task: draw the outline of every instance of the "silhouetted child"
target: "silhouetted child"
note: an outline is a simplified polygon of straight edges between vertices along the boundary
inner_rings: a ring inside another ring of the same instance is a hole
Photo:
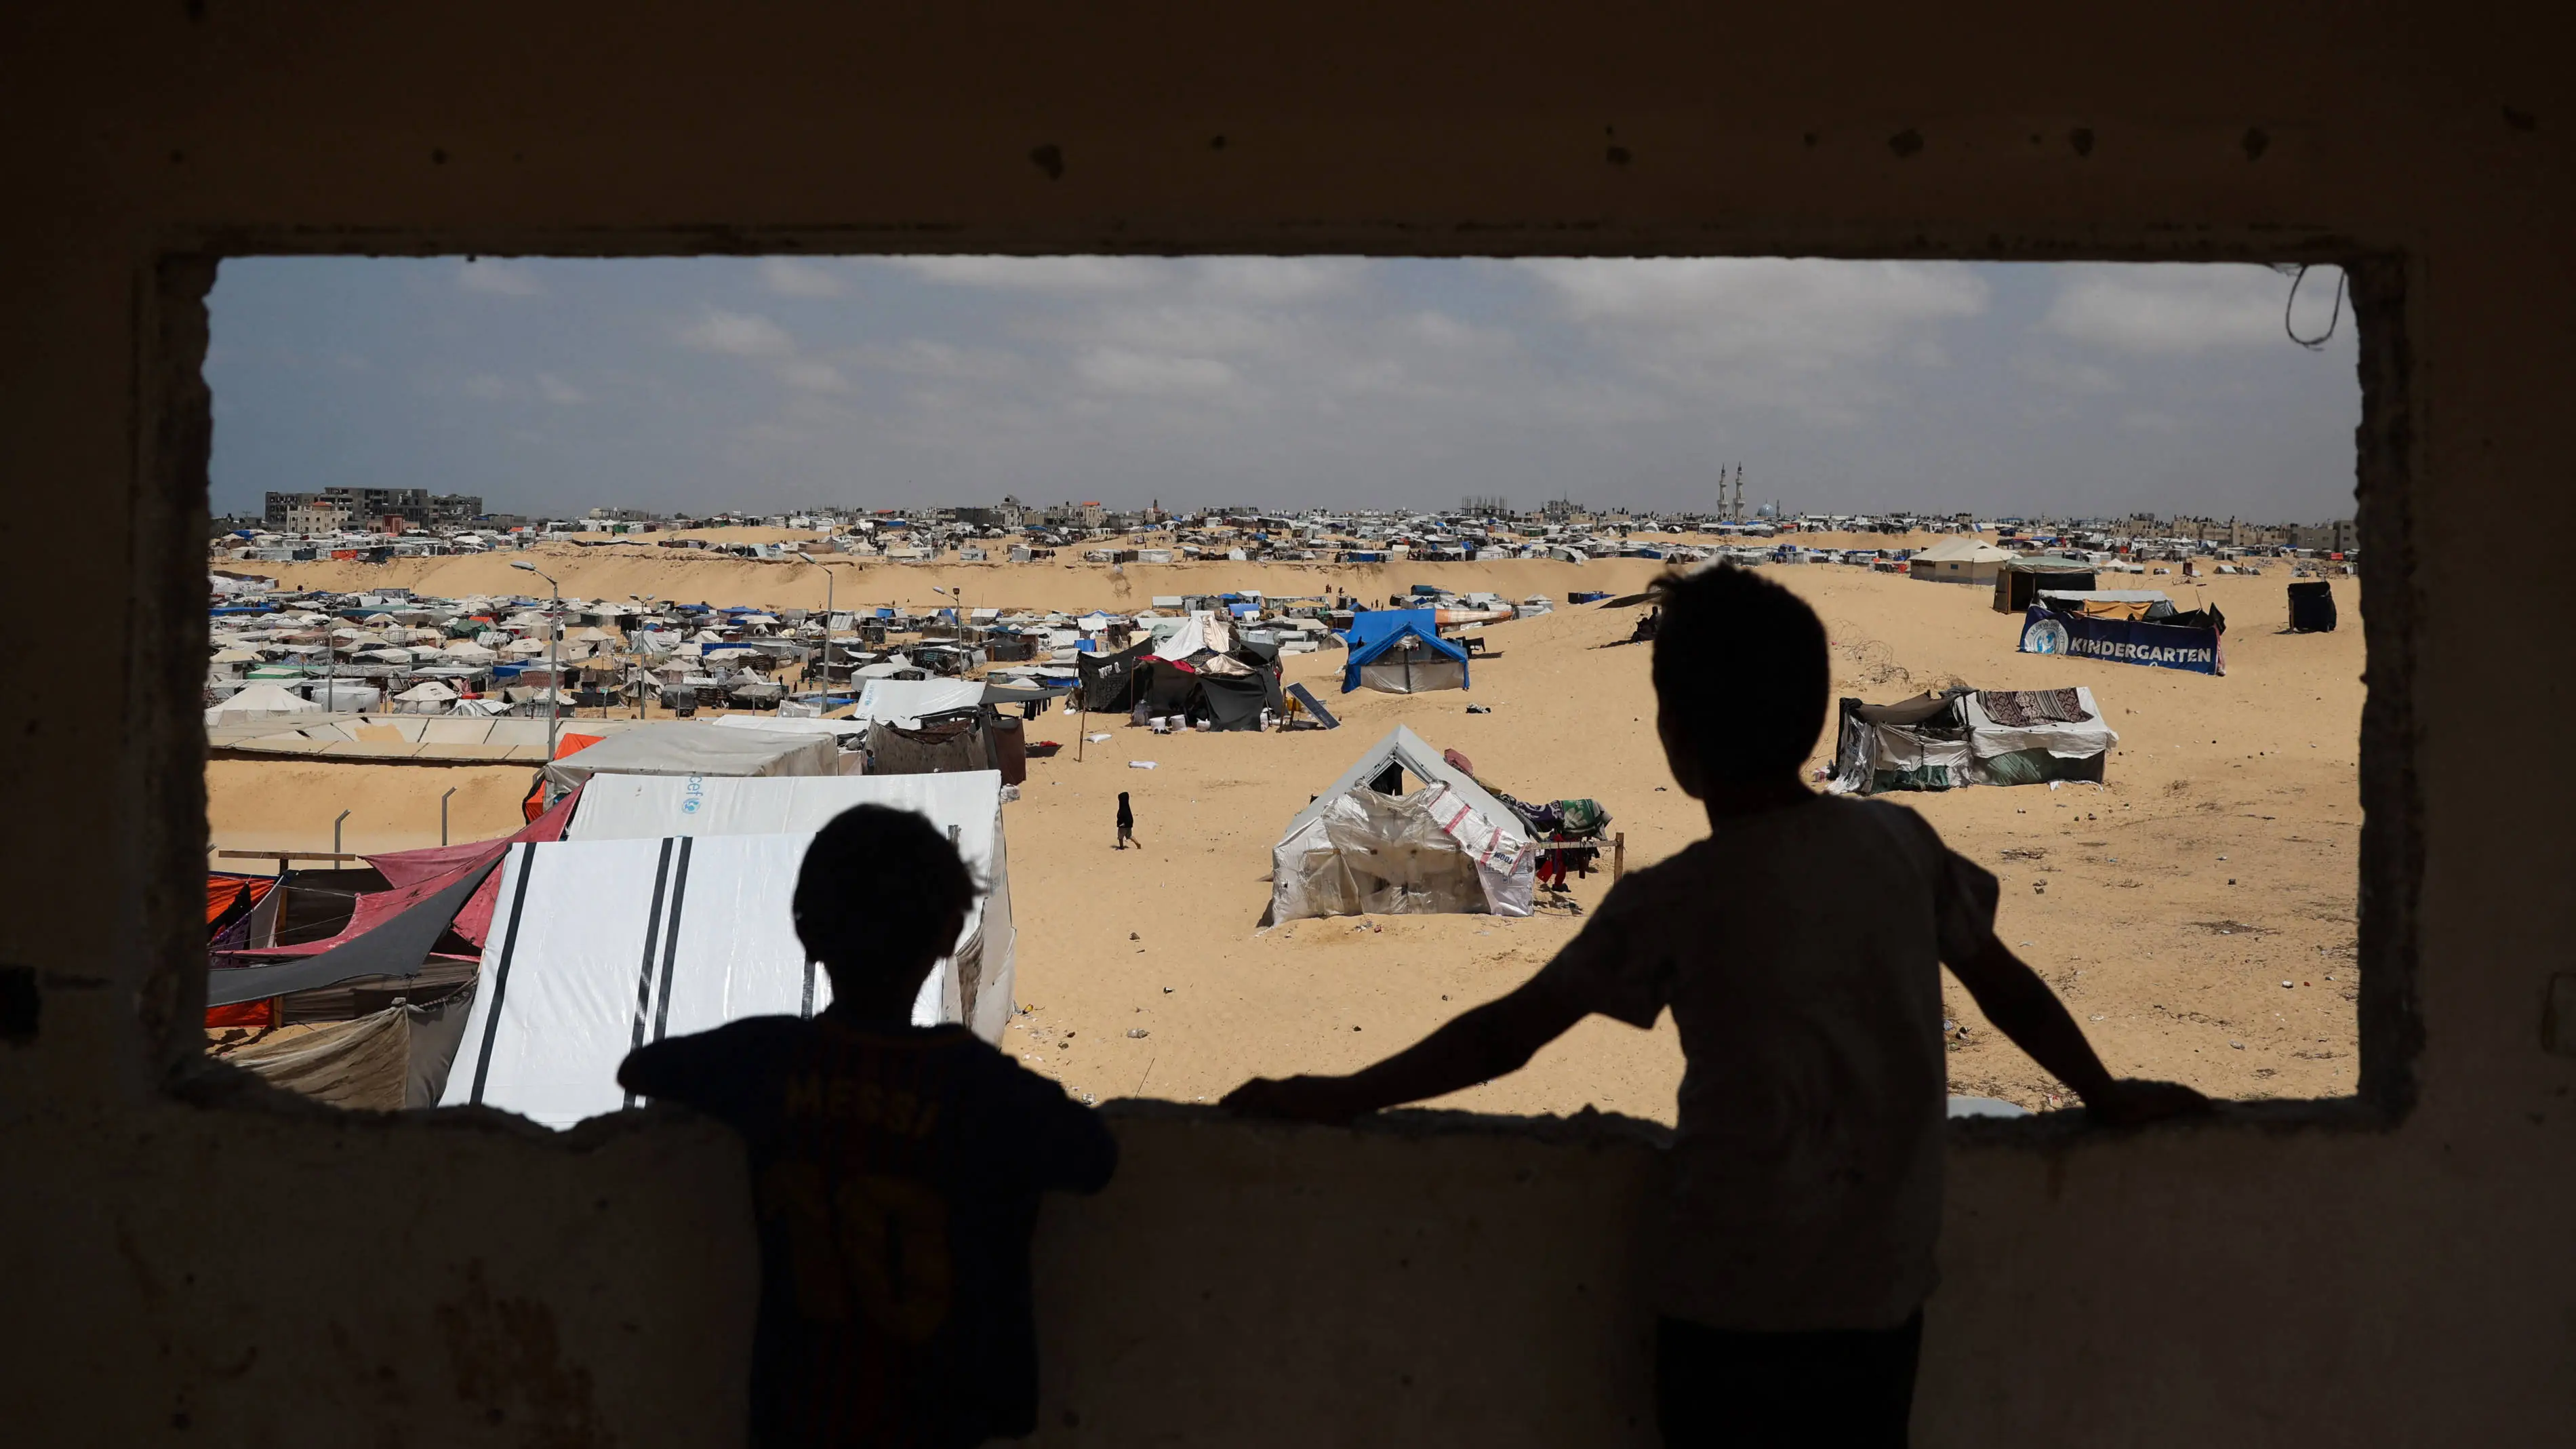
[[[1134,818],[1128,791],[1119,793],[1116,817],[1117,843],[1114,848],[1122,850],[1135,843],[1133,837]]]
[[[1412,1048],[1351,1076],[1249,1082],[1224,1100],[1243,1112],[1327,1122],[1450,1093],[1512,1071],[1591,1012],[1647,1029],[1670,1007],[1686,1057],[1659,1275],[1658,1415],[1667,1444],[1903,1445],[1941,1208],[1946,1082],[1939,967],[1946,962],[1994,1025],[2080,1094],[2096,1118],[2127,1124],[2206,1106],[2188,1087],[2112,1078],[2046,985],[1995,937],[1996,879],[1948,849],[1919,814],[1889,803],[1813,795],[1798,776],[1822,729],[1829,679],[1825,633],[1814,612],[1784,588],[1729,566],[1665,581],[1652,665],[1661,741],[1677,783],[1705,806],[1710,836],[1613,887],[1582,932],[1521,988],[1458,1017]]]
[[[1028,1254],[1041,1189],[1099,1190],[1114,1171],[1116,1144],[1095,1115],[960,1026],[914,1027],[910,1011],[926,976],[955,946],[978,889],[953,845],[920,814],[864,805],[833,819],[807,850],[793,900],[797,935],[830,977],[832,1001],[816,1018],[758,1017],[636,1049],[618,1071],[628,1091],[691,1105],[730,1124],[746,1141],[757,1210],[763,1277],[751,1383],[752,1446],[964,1446],[1032,1430],[1038,1384]]]

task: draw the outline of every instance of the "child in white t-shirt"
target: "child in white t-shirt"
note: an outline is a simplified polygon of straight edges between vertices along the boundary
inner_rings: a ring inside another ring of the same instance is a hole
[[[1722,567],[1664,581],[1653,665],[1660,737],[1677,782],[1705,805],[1711,835],[1661,864],[1630,874],[1604,899],[1578,937],[1517,991],[1461,1015],[1414,1047],[1351,1076],[1250,1081],[1224,1100],[1247,1114],[1333,1122],[1461,1089],[1517,1069],[1548,1042],[1594,1011],[1646,1029],[1669,1007],[1687,1058],[1670,1179],[1658,1348],[1658,1414],[1668,1445],[1804,1443],[1903,1445],[1941,1207],[1946,1080],[1938,970],[1946,962],[1995,1026],[2081,1095],[2093,1117],[2126,1125],[2207,1106],[2189,1087],[2112,1077],[2047,986],[1993,935],[1997,885],[1908,808],[1813,794],[1798,776],[1822,728],[1829,676],[1823,625],[1790,591],[1743,570]]]

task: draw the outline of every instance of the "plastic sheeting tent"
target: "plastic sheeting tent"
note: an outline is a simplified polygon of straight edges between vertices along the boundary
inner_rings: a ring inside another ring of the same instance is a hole
[[[2102,780],[2105,760],[2119,737],[2106,724],[2088,687],[2033,691],[1949,691],[1876,707],[1851,698],[1841,700],[1832,792],[1870,794],[1893,789],[1944,789],[1983,784],[2034,784],[2054,780]]]
[[[565,836],[570,841],[588,841],[685,836],[780,835],[808,839],[837,815],[860,804],[874,804],[919,812],[955,842],[964,861],[986,891],[951,957],[933,975],[914,1011],[918,1022],[963,1021],[987,1040],[996,1040],[1010,1013],[1014,980],[1015,938],[998,772],[988,770],[937,774],[733,779],[604,775],[590,781]],[[787,870],[791,889],[796,865]]]
[[[1486,913],[1510,916],[1530,915],[1538,853],[1519,816],[1403,726],[1396,727],[1293,819],[1274,849],[1272,921],[1283,922],[1303,917],[1354,914]],[[1409,773],[1423,788],[1403,795],[1376,787],[1399,786]]]
[[[706,1030],[745,1016],[810,1013],[829,1004],[828,980],[808,965],[793,932],[789,901],[808,836],[760,836],[573,841],[513,846],[502,868],[501,908],[484,953],[476,997],[440,1105],[491,1104],[558,1128],[632,1104],[615,1082],[616,1066],[635,1045]]]
[[[1345,694],[1363,687],[1386,692],[1406,693],[1469,688],[1468,656],[1463,649],[1437,635],[1437,610],[1363,611],[1356,615],[1349,636],[1349,652],[1341,688]]]
[[[567,790],[598,774],[734,777],[831,775],[838,768],[836,744],[828,735],[779,732],[743,728],[719,729],[704,723],[674,722],[629,728],[579,752],[549,763],[544,770],[551,788]]]
[[[205,712],[205,723],[210,726],[234,722],[263,720],[273,716],[322,713],[323,705],[297,695],[274,683],[260,682],[248,686]]]

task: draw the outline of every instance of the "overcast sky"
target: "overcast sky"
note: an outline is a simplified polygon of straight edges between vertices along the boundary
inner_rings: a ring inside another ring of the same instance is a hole
[[[1448,505],[1468,496],[1710,509],[1719,467],[1744,464],[1748,504],[1779,498],[1791,511],[1895,508],[2099,514],[2137,509],[2310,522],[2351,514],[2358,398],[2351,316],[2321,352],[2283,335],[2288,278],[2261,267],[1916,264],[1763,259],[1490,261],[927,257],[502,261],[279,258],[225,262],[212,298],[215,510],[257,512],[263,492],[352,484],[480,493],[494,511],[567,514],[602,505],[694,510],[1099,499],[1111,504]],[[2321,270],[2299,292],[2300,331],[2324,330],[2336,279]]]

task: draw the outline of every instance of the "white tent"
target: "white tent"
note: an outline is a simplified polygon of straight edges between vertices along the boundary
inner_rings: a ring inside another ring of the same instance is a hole
[[[827,736],[741,728],[719,729],[701,722],[646,722],[546,765],[549,784],[567,790],[598,774],[731,777],[832,775],[838,767],[836,744]]]
[[[751,1015],[807,1014],[829,1004],[828,981],[805,962],[789,916],[793,885],[808,837],[771,835],[696,840],[683,838],[570,841],[515,845],[506,859],[477,992],[440,1105],[488,1104],[558,1128],[633,1104],[615,1083],[616,1065],[637,1044],[705,1030]]]
[[[1908,564],[1909,576],[1919,580],[1992,585],[2001,566],[2020,557],[1974,536],[1960,536],[1944,540],[1912,555]]]
[[[958,679],[899,680],[884,678],[867,678],[862,685],[855,714],[868,721],[916,721],[927,715],[977,707],[982,703],[986,689],[982,681]]]
[[[458,696],[455,691],[437,680],[426,680],[392,697],[397,701],[416,703],[438,703],[454,701]]]
[[[1520,817],[1400,724],[1294,818],[1274,848],[1272,921],[1324,915],[1476,912],[1515,916],[1530,915],[1538,853]],[[1401,785],[1407,774],[1422,787],[1408,793],[1381,793],[1375,785]]]
[[[912,1012],[917,1025],[962,1020],[986,1040],[996,1040],[1012,1009],[1014,945],[997,773],[860,779],[595,776],[561,842],[515,847],[505,863],[477,998],[441,1103],[502,1106],[558,1128],[630,1104],[613,1080],[616,1065],[637,1042],[705,1030],[746,1016],[819,1012],[831,1001],[828,977],[807,964],[790,915],[794,883],[813,832],[843,810],[864,802],[917,810],[949,834],[987,892],[951,955],[933,972]]]
[[[311,700],[298,696],[275,684],[262,682],[250,685],[205,712],[205,723],[209,725],[258,720],[277,715],[316,713],[322,712],[323,706]]]

